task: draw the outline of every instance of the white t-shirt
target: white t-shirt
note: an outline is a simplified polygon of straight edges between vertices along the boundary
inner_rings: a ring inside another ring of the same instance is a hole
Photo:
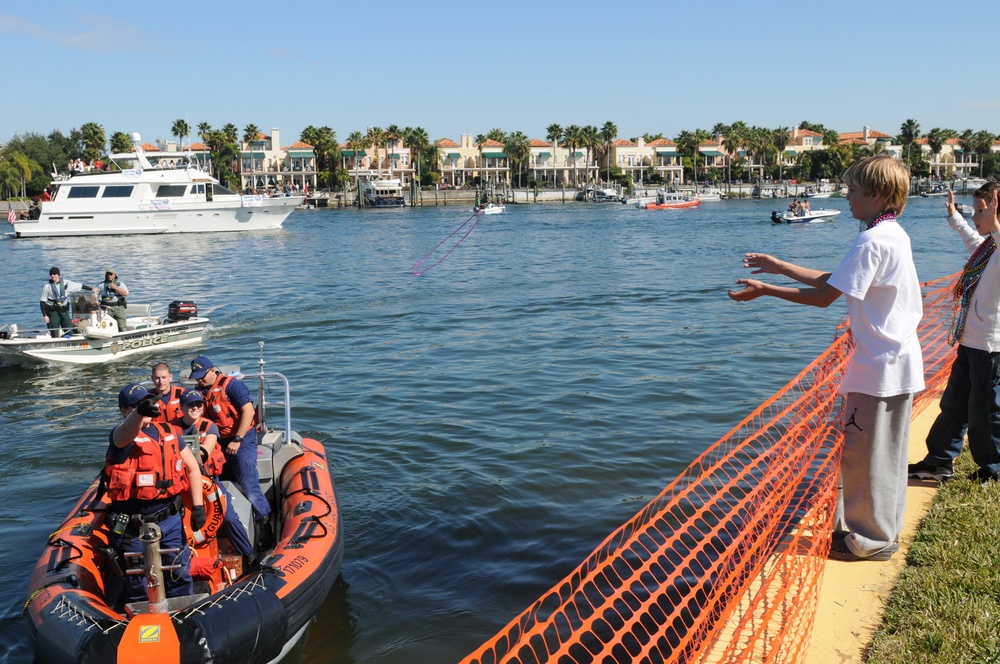
[[[885,221],[873,228],[858,234],[842,261],[829,278],[828,283],[846,296],[851,329],[856,343],[856,348],[845,372],[841,386],[841,393],[857,392],[878,397],[885,397],[915,393],[925,388],[922,357],[917,328],[922,316],[922,301],[919,282],[913,261],[909,238],[897,222]]]

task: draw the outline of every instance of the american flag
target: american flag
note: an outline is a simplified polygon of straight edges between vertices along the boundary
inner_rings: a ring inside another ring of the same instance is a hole
[[[8,202],[8,207],[7,220],[12,226],[16,220],[16,216],[12,208],[12,204]]]

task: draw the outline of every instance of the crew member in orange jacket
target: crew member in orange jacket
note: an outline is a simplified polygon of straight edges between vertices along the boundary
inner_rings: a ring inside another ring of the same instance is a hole
[[[273,532],[268,519],[270,507],[260,487],[257,465],[257,441],[255,425],[256,413],[249,391],[245,384],[237,378],[223,375],[207,356],[198,356],[192,360],[190,378],[195,381],[206,402],[206,416],[218,425],[220,439],[227,462],[223,474],[223,478],[232,477],[241,488],[253,508],[258,539],[257,550],[269,549],[273,542]]]
[[[180,550],[178,554],[163,554],[163,565],[180,564],[180,568],[164,574],[167,596],[191,595],[190,555],[184,534],[181,492],[190,491],[193,506],[191,520],[194,530],[200,529],[206,521],[198,462],[185,444],[180,430],[174,425],[152,422],[159,415],[157,399],[139,384],[128,384],[117,396],[123,421],[110,432],[104,472],[110,504],[107,517],[111,533],[110,544],[119,553],[143,551],[139,536],[143,523],[156,523],[161,531],[160,548]],[[127,575],[126,580],[127,601],[147,600],[146,575]]]
[[[251,559],[254,554],[254,548],[246,528],[240,520],[234,508],[231,495],[219,480],[226,461],[218,440],[219,430],[216,424],[204,416],[205,404],[203,396],[196,390],[187,390],[180,399],[181,418],[171,422],[182,429],[185,436],[197,435],[205,474],[212,478],[225,497],[226,508],[223,517],[222,532],[241,555]]]
[[[186,391],[181,385],[172,385],[173,377],[168,364],[163,361],[152,366],[151,377],[154,387],[153,394],[158,398],[160,415],[155,421],[160,421],[178,424],[177,422],[182,416],[180,398]]]

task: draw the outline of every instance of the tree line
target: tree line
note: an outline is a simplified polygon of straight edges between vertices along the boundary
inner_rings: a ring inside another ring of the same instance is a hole
[[[821,134],[823,149],[800,152],[792,165],[781,158],[792,137],[788,127],[764,128],[738,121],[731,124],[718,123],[710,129],[683,130],[673,138],[686,179],[723,181],[748,180],[755,177],[796,178],[802,180],[835,179],[857,158],[881,152],[886,148],[881,141],[871,145],[841,144],[836,131],[804,120],[797,128]],[[54,129],[47,137],[33,132],[16,135],[0,149],[0,194],[5,198],[38,196],[51,182],[51,175],[72,160],[81,159],[88,163],[133,150],[129,135],[118,130],[109,136],[98,122],[88,122],[66,134]],[[344,143],[350,154],[342,154],[336,132],[327,126],[307,126],[298,138],[313,147],[320,187],[339,188],[350,182],[350,168],[356,167],[364,150],[385,151],[390,155],[397,146],[408,148],[419,184],[432,186],[440,181],[440,151],[423,128],[392,125],[351,132]],[[936,127],[921,135],[918,121],[908,118],[893,141],[902,147],[902,157],[916,177],[942,174],[932,172],[932,164],[948,142],[955,139],[963,152],[977,155],[980,177],[993,178],[1000,170],[1000,156],[992,151],[997,135],[986,130],[956,130]],[[601,126],[549,124],[545,139],[568,149],[571,155],[584,150],[587,164],[602,160],[604,181],[630,184],[632,176],[608,158],[619,129],[609,120]],[[209,150],[212,174],[225,186],[238,187],[241,155],[241,132],[232,122],[218,129],[203,121],[196,126],[197,136]],[[531,186],[531,140],[522,132],[495,128],[474,137],[482,163],[483,145],[491,140],[502,144],[516,186]],[[724,169],[708,167],[697,146],[716,139],[731,157]],[[170,129],[181,145],[192,136],[189,122],[178,118]],[[242,131],[242,142],[250,146],[263,141],[258,125],[248,124]],[[656,182],[660,177],[653,163],[644,163],[644,182]],[[917,143],[924,138],[933,156],[931,161]],[[388,155],[375,168],[394,168]],[[646,143],[665,137],[661,134],[643,134]],[[571,165],[574,182],[579,182],[575,156]]]

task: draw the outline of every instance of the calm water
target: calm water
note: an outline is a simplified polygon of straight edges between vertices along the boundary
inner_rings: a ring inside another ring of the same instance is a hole
[[[858,229],[842,198],[814,204],[846,211],[833,223],[799,227],[772,225],[768,214],[783,201],[706,203],[696,210],[646,212],[620,205],[518,206],[482,222],[446,261],[417,278],[410,267],[468,217],[465,209],[295,212],[280,231],[253,234],[0,241],[1,322],[41,325],[36,301],[52,264],[74,281],[97,282],[106,267],[115,267],[138,301],[154,303],[160,314],[173,299],[192,299],[213,321],[202,349],[217,362],[256,369],[257,340],[266,341],[267,367],[291,378],[295,428],[328,446],[347,535],[341,585],[332,594],[289,662],[430,663],[458,661],[559,580],[696,457],[825,348],[846,309],[841,300],[825,311],[769,300],[734,304],[724,293],[743,274],[742,253],[757,249],[816,268],[834,268]],[[27,580],[44,542],[101,466],[109,428],[116,423],[115,394],[128,381],[147,378],[154,360],[181,369],[197,351],[187,350],[98,367],[0,370],[0,662],[32,661],[20,618]],[[922,281],[952,274],[965,262],[962,247],[944,220],[942,199],[911,199],[904,216]]]

